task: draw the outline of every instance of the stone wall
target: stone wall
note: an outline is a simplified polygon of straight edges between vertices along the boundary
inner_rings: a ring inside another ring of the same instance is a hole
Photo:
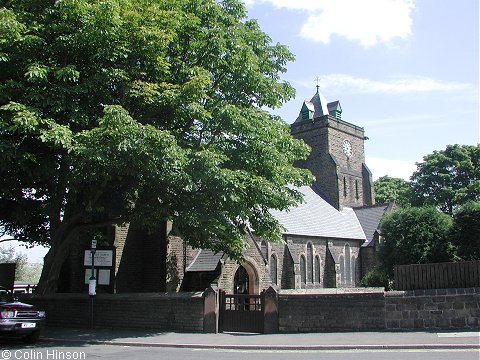
[[[469,288],[467,289],[446,289],[411,291],[400,291],[384,292],[380,289],[331,289],[308,291],[310,290],[281,291],[278,297],[279,332],[315,332],[385,330],[389,331],[412,330],[447,330],[471,328],[478,329],[480,325],[480,288]]]
[[[123,249],[118,248],[118,255],[121,259],[116,276],[116,292],[119,293],[161,292],[166,290],[166,251],[167,243],[166,239],[167,223],[160,223],[157,229],[147,230],[138,225],[130,224],[123,245]],[[122,237],[126,235],[122,233]]]
[[[441,289],[406,291],[397,291],[387,292],[385,297],[386,323],[386,328],[390,330],[407,329],[443,329],[480,327],[480,288],[468,288],[466,289]]]
[[[364,205],[370,206],[375,204],[375,199],[374,184],[372,174],[371,172],[365,163],[362,166],[363,189],[363,201]]]
[[[124,225],[115,226],[114,229],[114,242],[113,244],[116,248],[115,274],[116,275],[118,271],[119,266],[121,262],[124,248],[128,233],[129,228],[129,224],[122,224]]]
[[[203,331],[203,314],[204,300],[201,293],[145,294],[103,294],[95,296],[94,305],[94,326],[100,328],[136,328],[175,331]],[[47,315],[46,320],[47,326],[85,328],[90,327],[90,309],[91,299],[86,294],[56,294],[50,296],[34,297],[24,300],[41,308],[46,310]]]
[[[278,294],[272,287],[265,291],[270,302],[265,307],[265,328],[267,333],[284,332],[378,331],[480,329],[480,288],[384,292],[379,288],[361,289],[323,289],[283,290]],[[96,296],[94,306],[94,326],[100,328],[133,328],[154,329],[158,331],[173,331],[214,332],[218,329],[219,309],[217,290],[209,289],[205,298],[199,293],[141,294],[102,294]],[[58,294],[50,296],[28,297],[20,300],[37,305],[47,311],[47,326],[86,328],[90,326],[90,298],[84,294]]]
[[[184,287],[182,287],[184,280],[186,268],[191,265],[196,255],[198,254],[199,250],[185,245],[184,241],[180,237],[169,235],[167,238],[167,258],[166,265],[167,269],[166,290],[168,292],[172,292],[185,291]]]
[[[288,289],[296,287],[295,286],[294,262],[288,249],[283,243],[268,243],[269,247],[269,266],[271,265],[270,263],[272,254],[275,255],[277,262],[277,279],[276,286],[282,288]]]
[[[360,250],[361,268],[361,272],[360,279],[362,279],[365,274],[370,270],[374,268],[378,261],[377,260],[377,256],[375,247],[371,246],[367,247],[361,247]]]
[[[321,293],[313,293],[306,289],[302,292],[296,291],[281,292],[278,297],[279,327],[279,332],[316,332],[385,330],[385,303],[384,292],[378,289],[369,291],[365,290],[358,293],[332,289],[332,291],[325,291]]]
[[[362,168],[365,161],[364,148],[364,129],[348,122],[328,116],[327,120],[328,134],[328,151],[335,161],[338,167],[338,184],[340,207],[347,206],[361,206],[366,205],[363,198],[369,198],[368,194],[364,194],[364,186],[363,181],[365,180],[362,173]],[[348,157],[344,154],[343,145],[345,140],[350,141],[352,148],[352,154]]]
[[[339,288],[354,287],[358,284],[360,277],[360,265],[359,258],[361,245],[359,240],[352,239],[348,241],[345,239],[336,239],[332,238],[328,240],[328,248],[335,262],[335,266],[336,286]],[[344,266],[342,275],[342,267],[346,262],[346,245],[348,245],[350,254],[349,256],[350,262],[350,271],[347,276],[347,266]],[[344,258],[343,265],[340,257]],[[349,277],[351,281],[347,281]]]

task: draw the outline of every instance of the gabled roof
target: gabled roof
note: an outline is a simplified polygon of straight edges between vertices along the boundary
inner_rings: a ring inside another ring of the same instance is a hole
[[[336,101],[331,102],[327,104],[328,111],[330,114],[334,111],[336,110],[337,111],[342,112],[341,105],[340,107],[340,103],[337,99]]]
[[[286,230],[284,234],[323,237],[366,240],[364,232],[352,208],[345,207],[341,212],[331,205],[313,188],[308,186],[297,188],[304,196],[304,202],[286,211],[271,210],[272,214]]]
[[[214,271],[217,267],[219,262],[223,255],[223,252],[215,253],[211,250],[207,249],[201,249],[190,265],[186,269],[187,272],[193,272]]]
[[[393,204],[384,204],[380,205],[377,205],[358,208],[355,208],[354,211],[363,229],[366,236],[367,242],[362,246],[372,246],[373,244],[375,232],[378,231],[380,222],[383,216],[386,212],[390,210]]]

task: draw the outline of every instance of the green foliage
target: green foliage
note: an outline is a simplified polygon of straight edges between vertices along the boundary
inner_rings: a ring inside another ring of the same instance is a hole
[[[401,207],[405,207],[410,206],[410,183],[404,179],[398,178],[393,178],[388,176],[384,176],[377,179],[374,183],[375,197],[376,203],[386,204],[393,200],[397,205]]]
[[[290,136],[288,124],[263,109],[277,107],[294,96],[294,89],[280,77],[294,57],[283,44],[273,44],[254,20],[246,20],[245,8],[240,1],[190,0],[151,1],[147,0],[63,0],[59,1],[17,0],[6,3],[0,10],[0,176],[4,181],[0,187],[0,225],[12,236],[22,241],[50,245],[52,254],[56,256],[60,246],[80,231],[134,220],[153,227],[163,220],[174,220],[175,227],[191,245],[221,250],[238,259],[246,245],[243,237],[247,224],[261,236],[280,240],[280,227],[268,209],[285,209],[301,201],[301,195],[287,186],[309,184],[312,179],[310,172],[293,167],[294,161],[307,157],[308,147]],[[46,259],[46,272],[54,273]]]
[[[16,277],[16,281],[22,282],[30,284],[37,284],[39,281],[41,274],[43,266],[43,264],[41,263],[27,263],[23,265],[21,272],[17,272]]]
[[[455,212],[453,218],[452,240],[457,247],[457,255],[464,260],[480,260],[480,201],[471,201],[459,207]]]
[[[27,262],[27,258],[25,254],[18,254],[15,252],[15,248],[12,246],[6,247],[0,246],[0,263],[17,263],[17,265],[20,265]]]
[[[432,154],[425,156],[422,163],[417,163],[417,171],[413,174],[411,178],[413,198],[413,205],[417,206],[430,205],[437,206],[445,213],[452,214],[457,206],[465,203],[469,201],[476,201],[480,200],[480,145],[475,146],[469,145],[448,145],[444,151],[434,151]]]
[[[363,277],[360,283],[360,286],[365,287],[382,287],[387,290],[391,289],[390,288],[391,280],[388,273],[380,266],[376,266],[368,271]]]
[[[478,225],[480,221],[479,209],[480,189],[480,147],[467,145],[450,145],[443,151],[436,151],[424,157],[424,161],[417,164],[417,171],[412,175],[410,183],[396,178],[382,177],[375,182],[376,202],[383,202],[391,198],[401,207],[416,206],[398,211],[386,216],[382,223],[382,236],[386,239],[381,247],[379,259],[383,270],[387,271],[390,277],[393,275],[393,266],[399,264],[407,264],[476,259],[480,258],[480,231]],[[447,215],[439,214],[434,208],[441,210]],[[453,219],[448,215],[453,215]]]
[[[27,257],[25,254],[17,253],[16,254],[14,246],[5,247],[0,246],[0,263],[16,263],[15,276],[15,281],[21,281],[25,278],[29,268]]]
[[[379,251],[379,258],[382,267],[392,279],[394,265],[431,263],[436,262],[452,261],[456,259],[455,254],[455,248],[449,240],[449,236],[452,228],[452,219],[447,215],[432,207],[417,208],[413,207],[397,210],[385,215],[381,222],[381,231],[383,239]]]

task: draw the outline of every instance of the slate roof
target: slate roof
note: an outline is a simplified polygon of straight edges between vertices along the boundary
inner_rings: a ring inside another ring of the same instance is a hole
[[[187,272],[194,272],[213,271],[216,269],[220,260],[224,254],[223,251],[215,254],[212,250],[206,249],[201,249],[190,265],[186,269]]]
[[[314,104],[309,101],[304,101],[305,106],[311,111],[315,112],[315,109]]]
[[[379,224],[381,219],[390,206],[388,203],[384,205],[377,205],[359,208],[355,208],[354,211],[363,229],[366,236],[367,242],[362,246],[372,246],[373,244],[375,231],[379,228]]]
[[[296,188],[304,194],[304,202],[286,211],[271,210],[272,214],[286,230],[284,234],[318,237],[338,238],[349,239],[357,239],[366,242],[371,241],[380,220],[388,205],[354,209],[345,207],[342,211],[339,211],[325,200],[317,189],[307,186]],[[220,260],[224,254],[221,252],[216,254],[212,251],[207,249],[202,249],[185,271],[190,272],[214,271],[217,267]],[[294,259],[298,258],[297,249],[293,244],[286,244]],[[368,235],[365,235],[364,228]],[[361,224],[360,219],[364,222]],[[365,227],[361,226],[365,223]]]
[[[314,112],[314,118],[320,117],[326,115],[330,114],[329,113],[327,106],[328,102],[324,96],[318,91],[317,91],[310,101],[305,101],[304,103],[310,108],[313,104]],[[295,122],[299,122],[303,121],[301,111]]]
[[[335,110],[336,110],[339,105],[339,101],[337,100],[332,102],[331,102],[327,104],[327,108],[329,113],[330,113]]]
[[[365,233],[352,208],[345,208],[341,211],[339,211],[331,205],[313,188],[308,186],[298,188],[304,195],[304,202],[298,206],[282,212],[274,210],[271,211],[273,216],[279,221],[282,226],[286,228],[285,234],[310,236],[366,240]]]

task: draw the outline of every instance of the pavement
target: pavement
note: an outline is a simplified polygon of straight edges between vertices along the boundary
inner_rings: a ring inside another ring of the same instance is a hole
[[[98,329],[77,329],[48,327],[43,330],[41,337],[41,342],[96,344],[103,344],[125,346],[156,347],[187,348],[237,349],[276,350],[346,350],[363,349],[367,350],[380,349],[479,349],[480,354],[480,332],[472,330],[458,331],[424,332],[350,332],[328,333],[293,333],[271,334],[236,333],[221,333],[215,334],[172,332],[158,332],[150,330]]]

